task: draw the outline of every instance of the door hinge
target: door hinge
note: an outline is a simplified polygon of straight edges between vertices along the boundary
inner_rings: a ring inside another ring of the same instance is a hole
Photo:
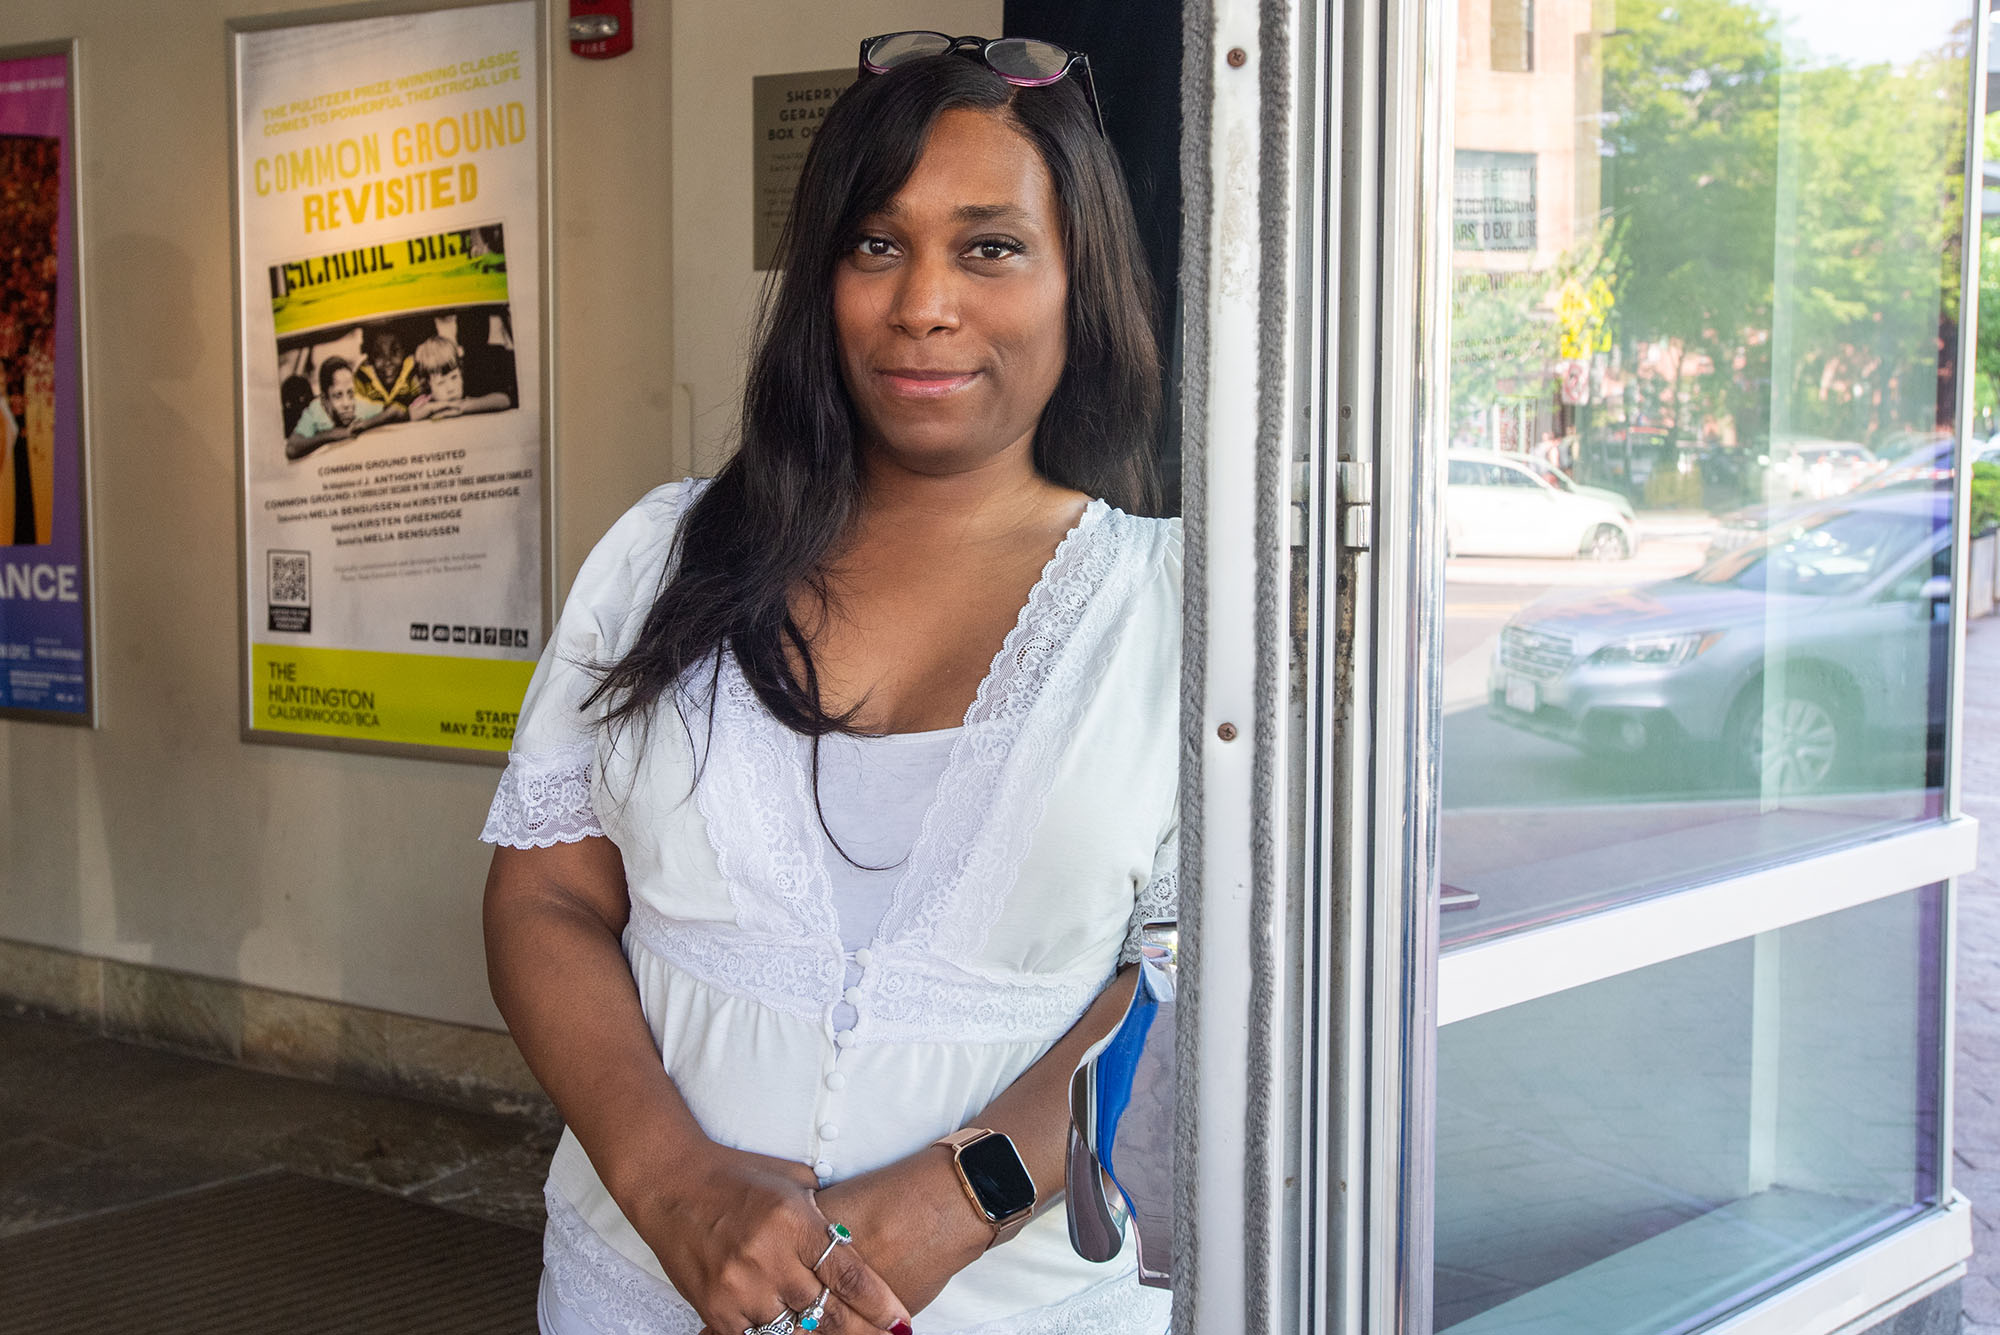
[[[1367,550],[1373,547],[1373,506],[1372,467],[1368,462],[1340,461],[1335,464],[1335,476],[1340,542],[1342,547],[1353,550]]]

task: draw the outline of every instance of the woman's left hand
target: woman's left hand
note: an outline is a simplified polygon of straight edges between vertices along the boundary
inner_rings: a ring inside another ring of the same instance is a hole
[[[931,1147],[882,1168],[846,1180],[816,1193],[817,1206],[828,1219],[847,1226],[872,1266],[913,1314],[921,1312],[959,1271],[978,1258],[993,1241],[993,1229],[977,1216],[959,1184],[948,1150]]]

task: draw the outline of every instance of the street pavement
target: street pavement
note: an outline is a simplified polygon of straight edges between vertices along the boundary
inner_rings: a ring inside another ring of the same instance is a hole
[[[1973,621],[1966,643],[1962,756],[1963,808],[1983,824],[1978,870],[1958,882],[1957,1029],[1954,1117],[1955,1145],[1954,1187],[1973,1201],[1975,1251],[1964,1286],[1964,1331],[1971,1335],[2000,1335],[2000,617]]]

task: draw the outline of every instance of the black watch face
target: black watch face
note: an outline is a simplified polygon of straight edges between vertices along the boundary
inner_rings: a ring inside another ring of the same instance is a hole
[[[1036,1197],[1033,1182],[1010,1140],[996,1133],[960,1150],[959,1161],[967,1181],[990,1217],[997,1221],[1034,1205]]]

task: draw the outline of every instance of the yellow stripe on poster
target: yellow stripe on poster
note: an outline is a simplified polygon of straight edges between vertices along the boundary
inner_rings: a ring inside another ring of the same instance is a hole
[[[474,253],[470,232],[457,231],[370,246],[272,267],[274,332],[281,337],[296,331],[410,311],[508,301],[505,255],[497,252]]]
[[[503,751],[510,745],[518,712],[535,665],[531,662],[259,644],[252,645],[252,726],[256,730],[399,743]]]

